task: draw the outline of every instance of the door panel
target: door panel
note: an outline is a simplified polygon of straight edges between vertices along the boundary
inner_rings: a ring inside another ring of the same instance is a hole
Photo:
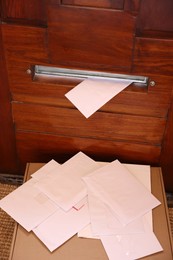
[[[81,6],[96,7],[108,8],[123,9],[124,5],[124,0],[94,0],[96,1],[90,0],[62,0],[62,4],[71,5]]]
[[[67,7],[55,5],[51,5],[49,8],[48,17],[48,44],[51,62],[58,65],[74,67],[116,71],[129,72],[131,68],[134,37],[135,18],[129,14],[124,12],[98,9],[96,8],[81,8]]]

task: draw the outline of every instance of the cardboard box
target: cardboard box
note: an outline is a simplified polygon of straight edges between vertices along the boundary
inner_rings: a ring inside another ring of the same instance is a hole
[[[91,239],[79,238],[76,235],[70,239],[60,247],[52,253],[48,250],[42,242],[31,232],[29,233],[23,229],[20,225],[16,224],[16,227],[14,233],[13,241],[11,249],[10,260],[52,260],[92,260],[109,260],[100,240],[95,239]],[[170,226],[167,206],[163,182],[162,176],[161,169],[156,167],[151,167],[151,173],[152,193],[161,201],[161,205],[153,210],[153,224],[154,232],[156,235],[164,250],[160,252],[140,259],[153,260],[172,260],[173,258],[172,236]],[[34,163],[29,163],[27,166],[25,176],[25,180],[29,179],[31,174],[40,168],[44,164]]]

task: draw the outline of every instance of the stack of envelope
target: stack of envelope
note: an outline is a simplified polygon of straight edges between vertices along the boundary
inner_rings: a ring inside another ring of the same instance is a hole
[[[150,187],[150,166],[128,165],[121,164],[118,160],[108,163],[96,162],[82,152],[80,152],[61,165],[53,159],[31,176],[33,177],[0,201],[0,207],[5,211],[29,232],[33,232],[45,245],[48,249],[52,252],[73,236],[78,233],[78,237],[100,239],[107,254],[110,260],[119,259],[123,260],[128,259],[134,260],[163,250],[152,229],[152,209],[160,205],[160,202],[151,194]]]

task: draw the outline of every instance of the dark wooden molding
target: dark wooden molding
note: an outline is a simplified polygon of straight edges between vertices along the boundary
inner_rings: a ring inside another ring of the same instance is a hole
[[[165,137],[163,142],[163,146],[161,154],[161,159],[160,163],[162,166],[163,172],[165,173],[164,178],[165,187],[166,187],[168,191],[173,191],[173,176],[172,178],[173,172],[173,151],[172,153],[173,147],[173,90],[172,93],[172,97],[169,111],[168,112],[167,125],[165,133]]]
[[[15,136],[14,125],[12,120],[11,105],[11,100],[10,93],[8,85],[6,66],[4,56],[2,41],[1,26],[0,28],[0,94],[0,147],[0,172],[10,172],[14,173],[18,171],[17,155],[16,153]]]

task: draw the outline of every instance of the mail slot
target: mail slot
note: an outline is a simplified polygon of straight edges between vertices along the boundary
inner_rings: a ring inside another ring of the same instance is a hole
[[[149,77],[137,75],[119,74],[106,72],[98,71],[83,70],[73,69],[59,67],[45,66],[39,65],[35,65],[31,67],[32,76],[32,80],[35,81],[42,81],[50,83],[60,83],[61,81],[72,82],[80,83],[82,81],[88,78],[96,79],[111,80],[117,80],[115,79],[124,80],[130,80],[134,82],[131,85],[144,89],[142,90],[147,90],[149,85],[154,84],[153,81],[149,80]]]

